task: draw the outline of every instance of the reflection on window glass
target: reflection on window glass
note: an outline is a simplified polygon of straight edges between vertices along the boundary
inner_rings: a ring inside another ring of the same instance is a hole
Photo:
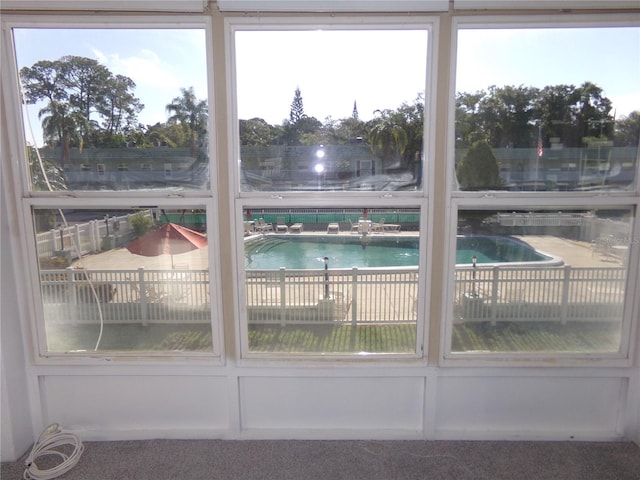
[[[419,209],[354,208],[324,209],[274,209],[248,208],[244,211],[244,263],[246,278],[246,314],[249,353],[292,353],[315,354],[415,353],[417,324],[419,237]]]
[[[451,352],[550,352],[573,353],[616,353],[620,347],[629,249],[632,242],[632,209],[586,210],[563,209],[526,211],[459,211],[453,308],[454,316]]]
[[[423,118],[428,34],[426,30],[336,31],[239,31],[235,33],[241,181],[241,191],[308,190],[413,190],[421,188],[423,152]],[[287,52],[279,56],[273,52]]]
[[[628,28],[530,29],[472,29],[459,31],[456,86],[455,153],[457,182],[459,190],[562,191],[610,190],[631,188],[636,174],[640,131],[640,34],[640,27]]]
[[[174,209],[104,210],[88,209],[60,210],[39,208],[33,210],[47,346],[48,352],[123,352],[127,353],[212,352],[212,342],[206,225],[206,215],[203,209]]]
[[[208,189],[207,119],[208,115],[205,32],[201,29],[136,29],[36,29],[20,28],[14,30],[18,67],[25,101],[24,114],[28,159],[33,190],[87,190]],[[172,175],[163,175],[163,164],[172,165]],[[142,169],[147,164],[156,164],[156,168]]]

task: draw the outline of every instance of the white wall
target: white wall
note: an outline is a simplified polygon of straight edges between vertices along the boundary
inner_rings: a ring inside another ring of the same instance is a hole
[[[509,369],[503,370],[386,368],[364,369],[314,369],[268,368],[249,371],[221,367],[211,374],[191,372],[163,374],[159,368],[142,373],[108,369],[83,369],[79,372],[43,375],[40,382],[45,422],[57,422],[92,440],[159,438],[352,438],[556,440],[620,440],[625,438],[625,416],[629,379],[621,372],[574,372],[570,370]]]
[[[33,440],[27,385],[28,380],[25,351],[22,347],[21,320],[17,306],[17,287],[14,272],[14,259],[10,245],[11,235],[14,231],[9,224],[9,217],[4,200],[0,193],[0,273],[1,277],[0,300],[0,347],[1,391],[0,400],[1,422],[1,457],[2,461],[15,459],[27,450]],[[6,192],[6,188],[2,188],[2,192]]]

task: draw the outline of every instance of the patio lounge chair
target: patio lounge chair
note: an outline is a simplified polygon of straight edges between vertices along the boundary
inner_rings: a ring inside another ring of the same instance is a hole
[[[276,233],[287,233],[289,232],[289,228],[286,224],[284,218],[285,217],[277,217],[276,228]]]
[[[378,233],[383,234],[384,232],[385,219],[381,218],[378,222],[374,222],[371,227],[372,233]]]
[[[258,220],[258,224],[256,226],[256,230],[261,233],[272,232],[273,232],[273,228],[272,223],[266,223],[263,218],[259,218]]]
[[[329,223],[327,229],[327,234],[338,234],[340,231],[339,224],[337,223]]]
[[[359,227],[358,223],[353,223],[350,218],[349,220],[350,226],[350,232],[353,233],[359,233]]]
[[[372,222],[369,220],[364,220],[360,219],[358,223],[358,233],[363,234],[363,235],[371,233],[372,229]]]
[[[289,227],[289,231],[292,233],[302,233],[303,229],[303,224],[301,223],[295,223]]]

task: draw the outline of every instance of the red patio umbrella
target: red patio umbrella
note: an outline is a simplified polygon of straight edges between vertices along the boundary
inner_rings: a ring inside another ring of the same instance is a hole
[[[173,255],[184,253],[197,249],[203,248],[207,246],[207,237],[203,234],[182,226],[171,223],[167,223],[152,231],[151,231],[131,242],[126,246],[127,250],[134,254],[145,256],[156,256],[170,254],[173,269]]]

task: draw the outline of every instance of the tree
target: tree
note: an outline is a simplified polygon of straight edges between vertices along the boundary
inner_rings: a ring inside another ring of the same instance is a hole
[[[135,214],[131,215],[128,219],[133,231],[135,238],[139,238],[149,231],[153,226],[153,221],[151,217],[143,213],[145,212],[136,212]]]
[[[479,108],[479,103],[486,94],[484,90],[473,93],[457,93],[456,98],[455,125],[455,130],[456,146],[462,148],[467,147],[476,141],[487,138],[488,134],[485,130],[485,126],[479,115],[477,115]]]
[[[377,111],[381,116],[370,122],[369,132],[368,136],[371,152],[382,160],[383,169],[392,167],[401,161],[408,143],[408,136],[406,131],[402,126],[402,115],[389,110]]]
[[[50,145],[54,146],[59,144],[61,147],[61,163],[66,164],[71,162],[70,155],[70,149],[72,145],[77,146],[82,150],[83,144],[82,132],[88,128],[88,122],[81,112],[71,110],[69,104],[55,101],[51,101],[48,106],[39,111],[39,118],[42,119],[43,134]]]
[[[424,115],[424,102],[423,95],[421,92],[412,103],[403,103],[397,110],[397,114],[400,115],[400,124],[407,134],[407,144],[405,151],[404,158],[405,162],[409,161],[413,161],[416,155],[421,156],[423,145]]]
[[[275,139],[271,126],[264,120],[260,118],[254,118],[252,119],[239,121],[239,128],[240,144],[250,146],[267,146],[272,144]]]
[[[461,190],[472,190],[497,189],[501,188],[502,184],[499,174],[499,167],[495,156],[489,144],[485,141],[477,141],[472,145],[459,162],[456,169],[456,173],[459,185]]]
[[[492,87],[473,93],[458,93],[456,97],[456,145],[460,148],[465,148],[480,140],[487,140],[492,147],[497,148],[503,147],[532,148],[537,142],[537,125],[542,126],[543,140],[546,144],[549,137],[559,137],[566,147],[583,147],[583,138],[589,137],[612,138],[613,126],[613,119],[610,114],[611,106],[610,100],[602,96],[602,89],[590,82],[586,82],[579,87],[564,84],[545,87],[541,90],[533,87],[517,86]]]
[[[543,134],[547,137],[553,137],[562,138],[564,144],[570,146],[578,144],[576,138],[574,122],[575,120],[571,106],[578,101],[580,96],[573,85],[559,84],[561,85],[547,86],[540,90],[538,97],[535,101],[535,115],[539,120],[542,127]]]
[[[181,96],[174,98],[171,103],[166,106],[166,111],[171,114],[168,120],[169,124],[182,124],[187,131],[192,154],[196,151],[196,143],[206,134],[208,114],[208,109],[206,100],[198,100],[195,95],[193,87],[181,88]]]
[[[91,141],[97,146],[116,146],[122,143],[123,134],[132,129],[136,121],[136,116],[144,107],[133,94],[136,85],[130,78],[120,75],[115,76],[104,66],[94,59],[76,56],[65,56],[56,61],[43,60],[35,63],[32,67],[24,67],[19,71],[24,90],[26,103],[33,104],[43,100],[47,102],[46,108],[49,112],[60,111],[60,104],[66,104],[65,117],[71,117],[75,111],[83,117],[85,121],[77,122],[76,126],[85,143]]]
[[[640,111],[632,111],[627,117],[624,117],[615,123],[615,144],[618,146],[638,146],[640,142]]]
[[[23,67],[20,71],[20,78],[22,83],[25,96],[24,101],[28,104],[34,104],[41,99],[45,99],[49,101],[67,101],[68,95],[64,87],[64,83],[60,78],[60,61],[53,61],[43,60],[37,62],[31,67]]]
[[[349,117],[338,121],[333,131],[333,143],[342,144],[353,142],[367,137],[366,123],[353,117]]]
[[[295,125],[301,120],[306,117],[304,111],[303,102],[300,89],[296,87],[293,100],[291,104],[290,112],[289,116],[289,120],[291,124]]]
[[[88,127],[92,122],[92,113],[99,111],[104,101],[106,91],[109,81],[114,77],[107,68],[94,59],[77,56],[65,56],[60,59],[60,77],[68,95],[69,102],[72,108],[82,113],[87,122],[87,129],[81,133],[88,141]]]
[[[36,148],[32,146],[27,146],[27,157],[32,187],[35,191],[62,191],[67,190],[66,182],[62,168],[49,160],[40,156]]]
[[[144,107],[137,98],[134,97],[131,92],[135,89],[136,84],[128,77],[121,75],[117,75],[108,80],[104,87],[103,102],[97,108],[98,113],[102,114],[103,120],[102,128],[109,134],[114,135],[126,131],[135,125],[137,119],[137,115]]]

